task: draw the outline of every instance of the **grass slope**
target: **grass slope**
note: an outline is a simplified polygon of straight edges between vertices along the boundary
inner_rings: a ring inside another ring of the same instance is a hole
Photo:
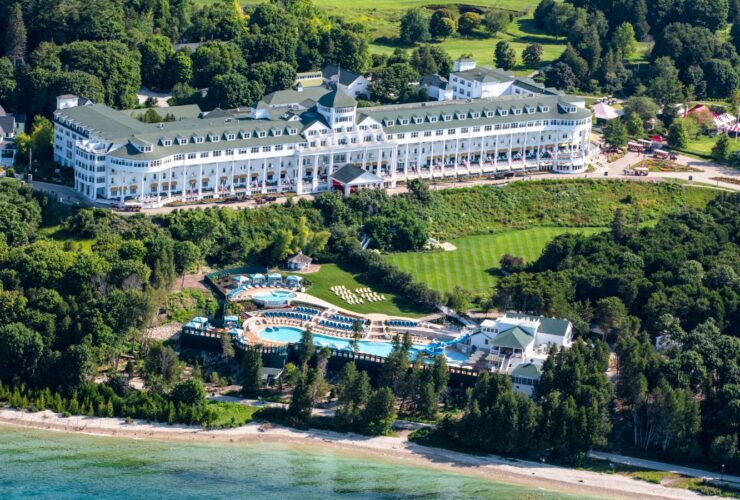
[[[359,275],[345,270],[336,264],[322,264],[320,272],[302,275],[312,283],[307,293],[348,310],[363,314],[372,313],[380,313],[399,316],[418,317],[430,312],[420,309],[402,298],[387,290],[379,288],[361,279]],[[343,285],[352,291],[357,288],[370,287],[375,291],[386,296],[385,301],[355,305],[348,304],[330,291],[331,286]]]
[[[603,227],[609,225],[617,208],[622,208],[629,219],[638,214],[641,221],[652,221],[664,214],[685,206],[702,208],[717,195],[717,191],[681,185],[677,183],[659,183],[566,179],[531,182],[515,182],[504,187],[488,186],[443,190],[436,192],[432,203],[428,210],[433,234],[443,239],[455,238],[469,235],[536,226],[571,227]]]
[[[549,241],[561,234],[568,232],[580,232],[586,234],[592,234],[601,230],[600,228],[573,228],[540,227],[521,230],[507,231],[495,234],[470,236],[450,241],[458,248],[454,251],[442,251],[392,254],[387,257],[400,268],[412,274],[414,278],[441,292],[451,291],[457,285],[473,292],[482,292],[494,286],[500,275],[500,259],[506,253],[524,258],[528,262],[536,259]]]

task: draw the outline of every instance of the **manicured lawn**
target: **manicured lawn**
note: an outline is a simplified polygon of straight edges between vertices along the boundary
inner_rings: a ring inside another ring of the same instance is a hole
[[[422,316],[430,311],[422,311],[407,301],[387,290],[383,289],[361,280],[358,274],[348,272],[335,264],[322,264],[320,272],[302,275],[312,283],[307,293],[348,310],[363,314],[376,313],[414,317]],[[376,292],[382,294],[386,297],[385,301],[355,305],[349,305],[332,292],[329,287],[343,285],[353,292],[357,288],[370,287]]]
[[[711,151],[719,136],[711,137],[705,135],[701,135],[696,139],[690,140],[684,151],[691,154],[708,156],[711,155]],[[740,150],[740,138],[738,139],[730,138],[730,151],[732,152]]]
[[[548,242],[558,235],[568,232],[576,232],[591,234],[603,230],[598,228],[573,228],[542,227],[510,231],[493,234],[470,236],[449,241],[458,248],[454,251],[442,251],[393,254],[387,257],[402,269],[411,273],[416,279],[441,292],[449,292],[457,285],[474,292],[482,292],[493,287],[500,276],[499,262],[502,256],[506,253],[524,258],[528,263],[536,259]]]
[[[63,242],[71,242],[81,246],[80,248],[83,252],[92,253],[92,246],[96,241],[92,239],[83,239],[71,233],[60,225],[55,226],[40,228],[40,233],[55,241]]]

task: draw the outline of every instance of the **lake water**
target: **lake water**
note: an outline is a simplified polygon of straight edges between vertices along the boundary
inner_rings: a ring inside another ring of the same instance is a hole
[[[0,495],[3,499],[32,498],[79,499],[210,498],[349,498],[565,498],[563,494],[499,483],[471,476],[436,471],[428,468],[407,466],[375,459],[353,457],[337,450],[303,447],[299,448],[271,443],[239,444],[197,444],[161,441],[138,441],[122,438],[86,436],[0,426]]]

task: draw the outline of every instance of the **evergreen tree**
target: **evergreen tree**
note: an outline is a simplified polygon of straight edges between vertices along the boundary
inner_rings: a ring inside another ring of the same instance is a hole
[[[525,65],[529,68],[535,68],[540,64],[543,52],[543,46],[540,44],[535,42],[528,45],[527,46],[522,53],[522,60]]]
[[[261,389],[262,383],[261,371],[262,365],[261,345],[252,347],[246,351],[242,360],[241,373],[242,396],[246,397],[254,395]]]
[[[668,139],[668,143],[672,148],[681,149],[685,148],[688,144],[689,140],[689,136],[688,131],[683,121],[684,120],[675,120],[669,128]]]
[[[5,54],[16,64],[18,60],[23,58],[26,54],[27,44],[27,34],[20,3],[15,3],[11,9],[5,23]]]
[[[311,359],[316,351],[316,347],[313,341],[313,335],[311,327],[307,326],[303,332],[298,347],[298,356],[301,369],[304,373],[306,372],[308,363]]]
[[[310,389],[307,374],[301,374],[301,375],[294,389],[287,413],[298,423],[306,423],[311,415],[312,407],[312,401],[309,393]]]
[[[625,123],[627,132],[632,136],[638,138],[642,138],[645,134],[645,132],[642,119],[640,117],[637,113],[631,113],[627,118]]]
[[[496,44],[494,61],[497,67],[506,70],[508,70],[514,67],[516,63],[516,54],[513,48],[509,46],[508,42],[502,40]]]
[[[729,137],[725,134],[721,134],[712,148],[711,153],[712,156],[715,160],[723,162],[729,159],[730,150]]]

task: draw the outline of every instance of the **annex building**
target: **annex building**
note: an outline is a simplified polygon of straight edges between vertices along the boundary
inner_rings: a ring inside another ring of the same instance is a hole
[[[350,181],[332,176],[348,163],[369,173],[373,184],[394,188],[397,182],[415,178],[450,178],[520,170],[546,170],[565,173],[585,172],[587,165],[586,157],[591,128],[591,115],[582,100],[533,85],[520,93],[488,98],[358,108],[355,98],[330,84],[324,86],[274,92],[250,108],[201,112],[191,106],[160,109],[177,117],[176,121],[156,124],[142,123],[130,114],[75,96],[59,96],[54,117],[54,156],[57,163],[75,170],[75,188],[93,201],[116,203],[133,202],[155,207],[173,201],[184,201],[281,192],[314,193],[332,189],[351,190],[358,172]]]

